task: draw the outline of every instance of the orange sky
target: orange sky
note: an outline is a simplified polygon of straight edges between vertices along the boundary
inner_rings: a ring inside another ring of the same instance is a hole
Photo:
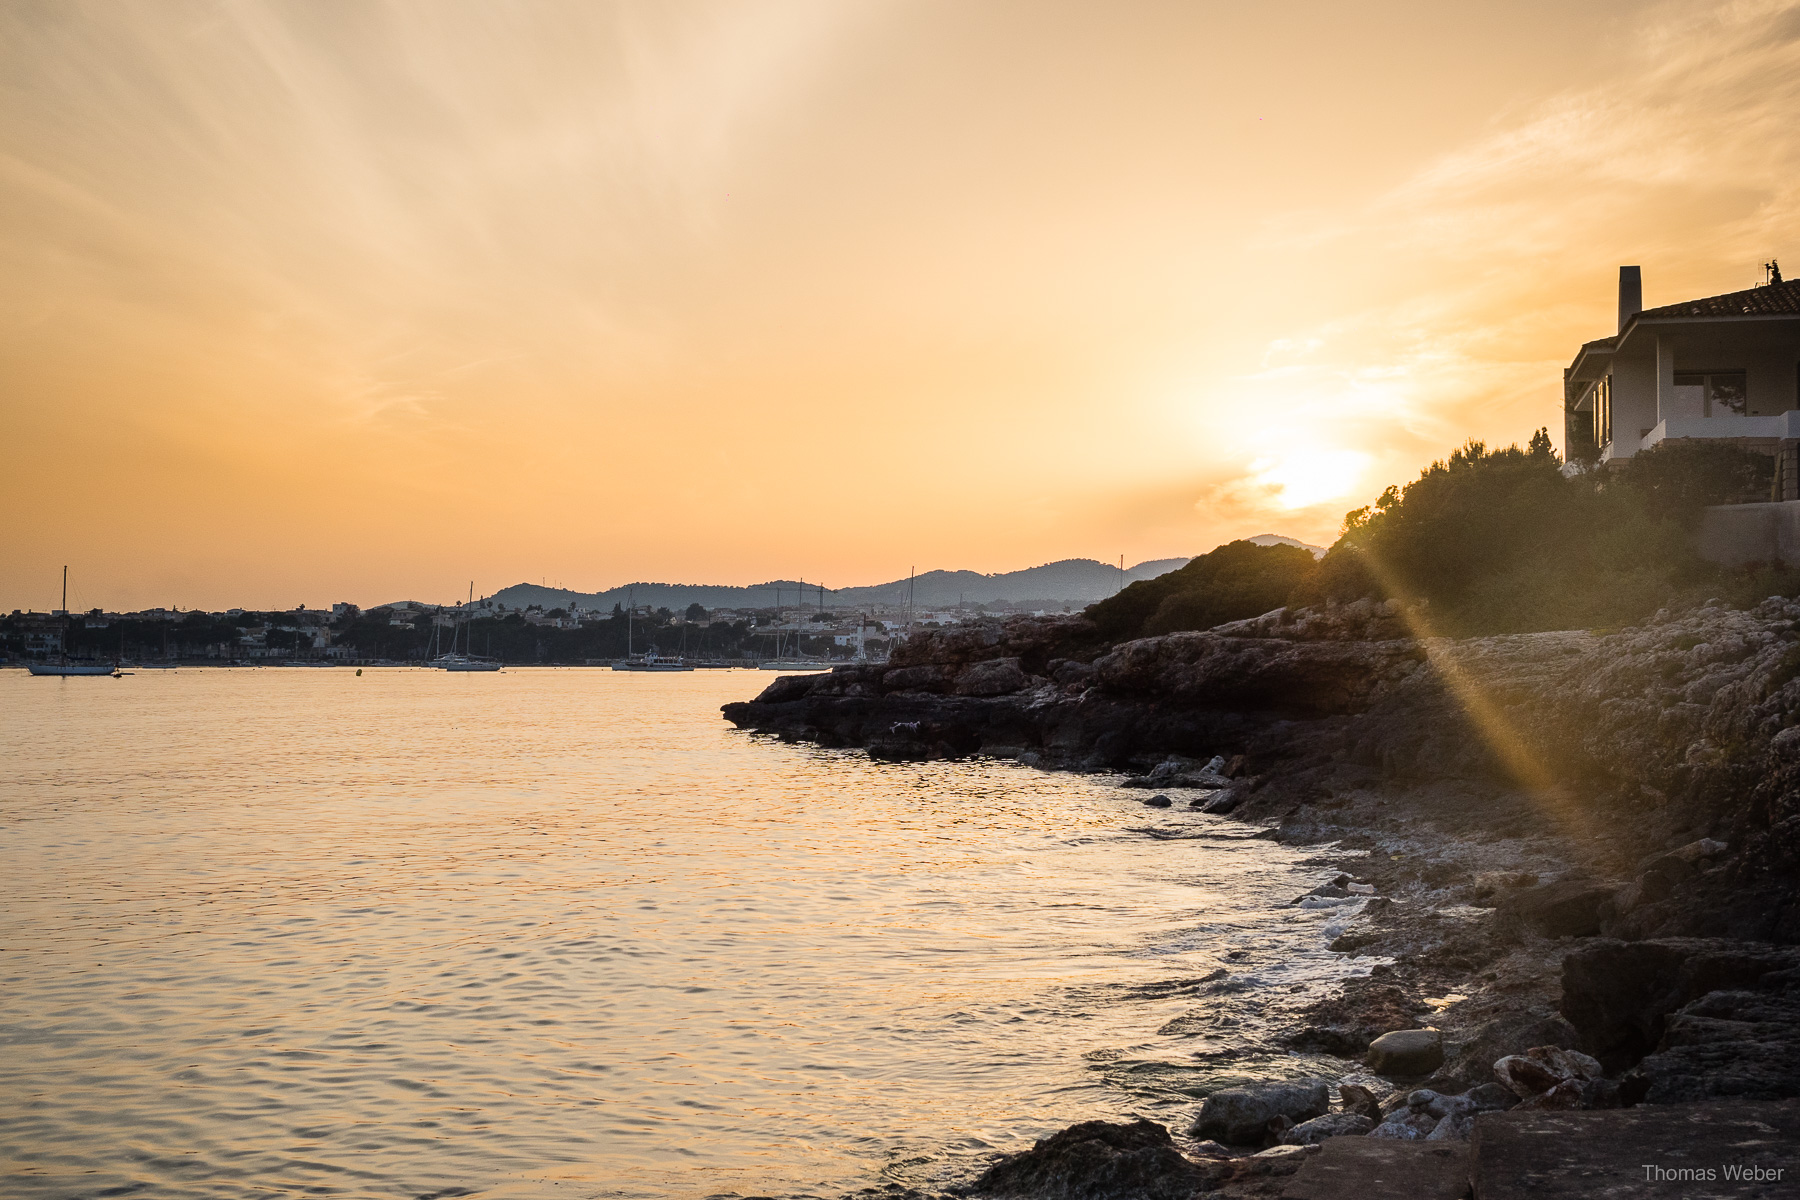
[[[1472,435],[1503,443],[1560,421],[1559,374],[1580,341],[1611,332],[1616,265],[1642,263],[1650,305],[1750,286],[1771,254],[1800,256],[1800,6],[1793,3],[978,3],[451,3],[20,0],[0,7],[0,410],[4,414],[0,607],[51,607],[67,561],[79,606],[266,606],[451,598],[530,578],[594,589],[633,580],[745,583],[786,576],[862,585],[933,566],[1001,571],[1066,557],[1172,557],[1266,530],[1329,542],[1345,513]]]

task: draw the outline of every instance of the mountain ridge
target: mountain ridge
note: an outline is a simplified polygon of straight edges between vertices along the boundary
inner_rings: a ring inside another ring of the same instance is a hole
[[[935,570],[879,584],[824,590],[825,607],[899,606],[907,603],[910,584],[913,606],[924,609],[950,607],[959,603],[998,604],[1035,608],[1082,607],[1111,595],[1130,583],[1152,578],[1185,565],[1192,557],[1147,560],[1125,569],[1090,559],[1067,559],[1015,571],[988,574],[967,570]],[[585,610],[608,610],[615,604],[635,604],[679,610],[697,602],[706,608],[765,608],[819,603],[821,585],[797,580],[774,580],[748,585],[676,584],[642,581],[593,592],[520,583],[502,589],[488,598],[511,609],[540,604],[546,609],[577,606]],[[1321,556],[1325,549],[1279,535],[1262,534],[1246,539],[1264,545],[1279,543],[1299,546]]]

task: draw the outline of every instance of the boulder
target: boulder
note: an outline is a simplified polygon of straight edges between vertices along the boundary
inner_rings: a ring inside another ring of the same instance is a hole
[[[1787,973],[1800,970],[1800,948],[1726,939],[1672,938],[1629,942],[1598,938],[1569,953],[1563,959],[1561,1011],[1580,1035],[1582,1047],[1610,1072],[1630,1067],[1660,1045],[1667,1017],[1712,991],[1764,991],[1777,986]]]
[[[1365,1135],[1374,1127],[1376,1122],[1367,1115],[1347,1111],[1328,1114],[1310,1119],[1295,1125],[1281,1136],[1281,1143],[1291,1145],[1314,1145],[1332,1137]]]
[[[1024,689],[1029,684],[1029,678],[1022,669],[1018,658],[998,658],[976,663],[964,670],[954,679],[955,694],[973,696],[997,696],[1010,694]]]
[[[1191,1132],[1194,1138],[1211,1138],[1230,1144],[1259,1144],[1263,1139],[1273,1118],[1284,1117],[1297,1124],[1325,1114],[1329,1107],[1328,1086],[1324,1080],[1312,1079],[1299,1082],[1266,1082],[1224,1089],[1213,1093],[1204,1100]]]
[[[1586,937],[1598,934],[1604,921],[1614,913],[1613,898],[1615,889],[1588,880],[1573,879],[1552,882],[1532,888],[1513,891],[1503,896],[1501,909],[1526,926],[1548,937]]]
[[[1544,1046],[1577,1047],[1581,1036],[1565,1018],[1526,1011],[1496,1017],[1463,1034],[1454,1055],[1446,1064],[1445,1072],[1465,1082],[1477,1081],[1485,1083],[1492,1078],[1493,1064],[1503,1057],[1525,1053],[1531,1047]]]
[[[1240,802],[1243,794],[1242,789],[1227,788],[1218,791],[1196,805],[1200,811],[1213,814],[1224,815],[1231,813]]]
[[[1144,805],[1152,807],[1163,808],[1171,807],[1172,803],[1169,797],[1165,795],[1158,795],[1142,801]]]
[[[1475,1117],[1473,1112],[1466,1113],[1454,1113],[1443,1116],[1426,1136],[1426,1141],[1453,1141],[1466,1142],[1471,1139]]]
[[[1442,1119],[1406,1108],[1401,1108],[1371,1130],[1367,1137],[1406,1141],[1425,1140]]]
[[[1126,1125],[1095,1120],[1071,1126],[1035,1143],[1030,1150],[1004,1158],[984,1172],[969,1189],[975,1194],[1002,1197],[1028,1197],[1032,1200],[1187,1200],[1209,1182],[1206,1173],[1177,1150],[1165,1126],[1141,1119]]]
[[[1374,1122],[1379,1122],[1382,1116],[1379,1102],[1371,1089],[1358,1084],[1342,1083],[1339,1088],[1343,1108],[1346,1113],[1360,1114]]]
[[[1440,1031],[1431,1029],[1412,1029],[1389,1032],[1375,1039],[1370,1045],[1365,1063],[1370,1071],[1383,1076],[1423,1076],[1435,1071],[1444,1061],[1443,1039]]]
[[[1602,1078],[1603,1072],[1598,1061],[1580,1052],[1552,1046],[1531,1047],[1525,1054],[1504,1056],[1493,1065],[1497,1081],[1522,1100],[1528,1100],[1570,1081],[1578,1083]]]

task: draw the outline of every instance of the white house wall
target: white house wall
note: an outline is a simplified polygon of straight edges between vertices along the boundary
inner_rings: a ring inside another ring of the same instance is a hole
[[[1639,449],[1643,437],[1659,424],[1657,409],[1657,363],[1655,357],[1645,356],[1628,359],[1614,359],[1612,374],[1612,443],[1606,456],[1608,460],[1629,457]]]

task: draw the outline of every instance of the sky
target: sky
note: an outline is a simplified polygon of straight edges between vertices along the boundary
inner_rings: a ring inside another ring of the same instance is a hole
[[[263,607],[451,599],[536,580],[590,590],[638,580],[742,584],[787,577],[858,586],[937,567],[1001,572],[1074,556],[1126,562],[1199,553],[1232,538],[1271,531],[1327,544],[1352,510],[1472,437],[1502,445],[1561,424],[1560,374],[1580,342],[1613,332],[1617,266],[1642,264],[1647,305],[1751,287],[1771,256],[1800,257],[1800,2],[1185,3],[921,0],[683,2],[5,0],[0,13],[0,608],[54,608],[65,563],[74,607]]]

